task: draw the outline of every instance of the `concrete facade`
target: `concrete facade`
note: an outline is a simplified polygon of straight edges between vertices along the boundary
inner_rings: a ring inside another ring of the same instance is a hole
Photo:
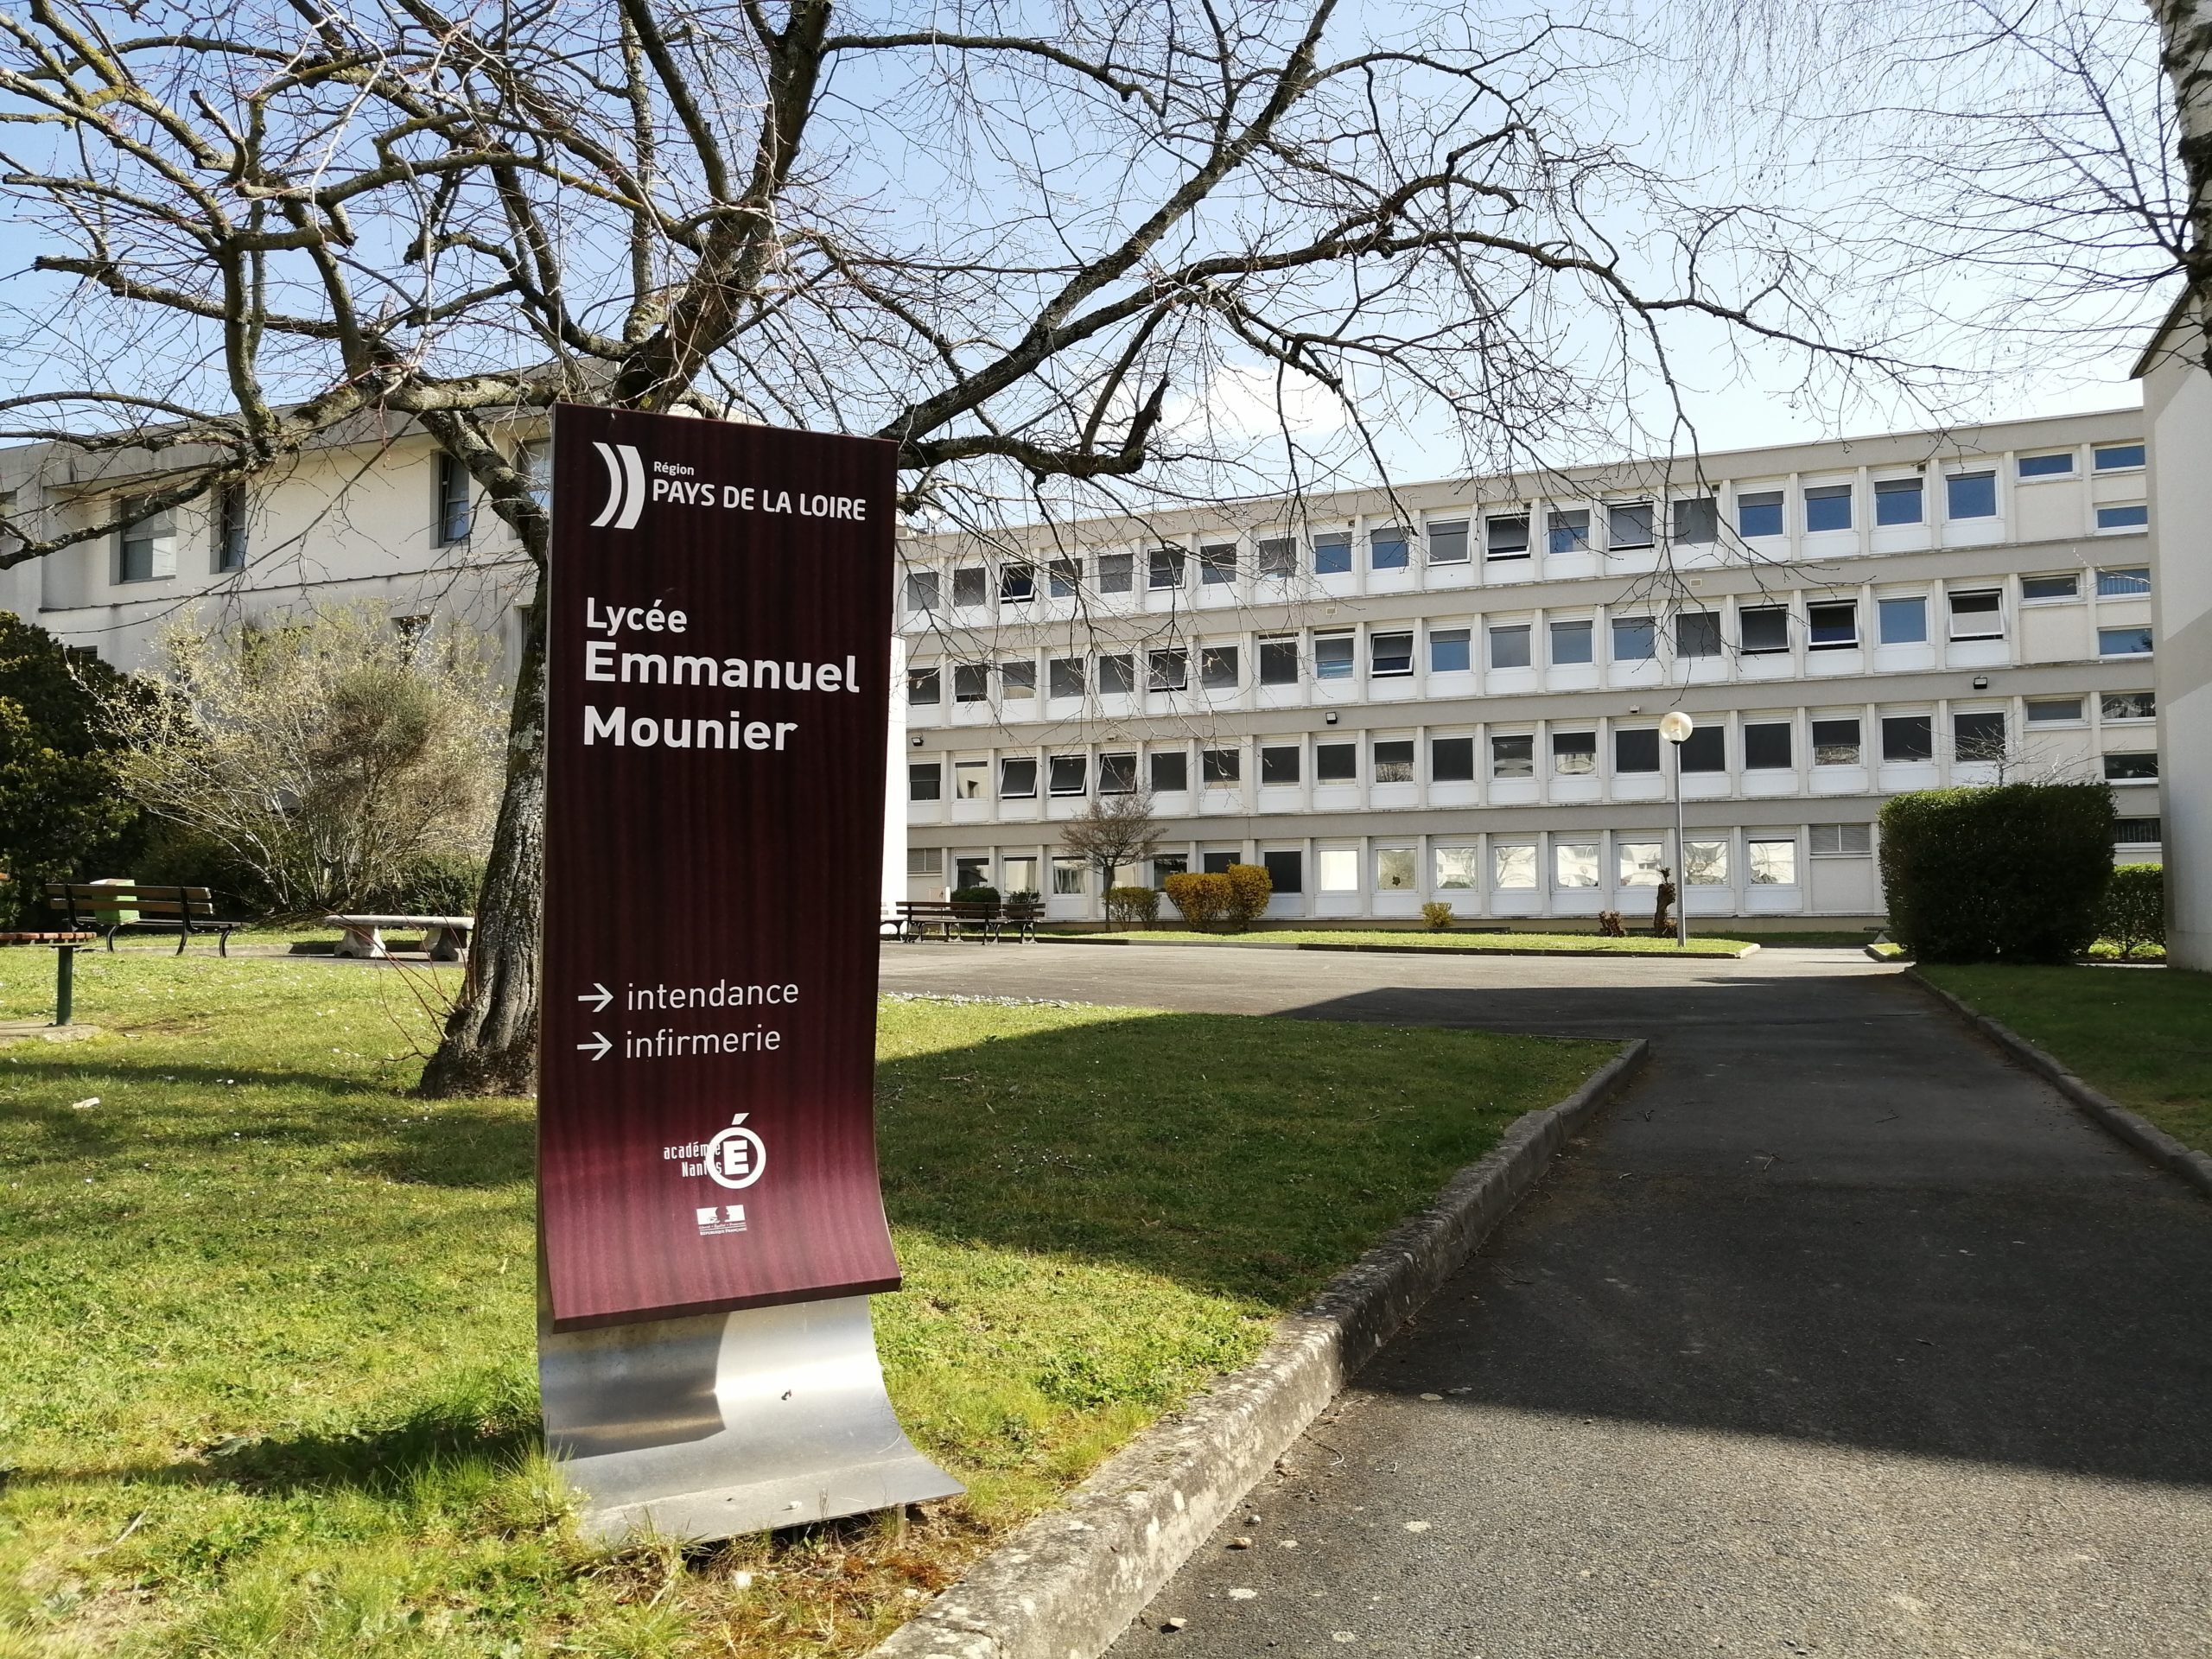
[[[2158,685],[2162,715],[2161,763],[2167,849],[2168,960],[2176,966],[2212,970],[2212,556],[2208,556],[2207,528],[2212,518],[2212,375],[2174,349],[2185,332],[2178,308],[2139,363],[2152,464],[2151,546],[2155,578]]]
[[[1444,899],[1465,918],[1648,916],[1659,865],[1679,868],[1660,715],[1679,707],[1706,729],[1683,754],[1691,914],[1868,919],[1881,912],[1872,821],[1891,792],[2028,776],[2110,777],[2120,797],[2124,861],[2161,856],[2143,416],[2119,411],[1705,456],[1701,472],[1632,462],[1536,477],[1465,480],[1041,527],[983,544],[952,537],[909,543],[901,613],[908,652],[908,894],[931,898],[969,877],[1042,892],[1056,918],[1100,916],[1098,883],[1058,849],[1058,826],[1105,792],[1149,789],[1169,838],[1141,881],[1230,860],[1268,863],[1278,878],[1274,917],[1386,920]]]

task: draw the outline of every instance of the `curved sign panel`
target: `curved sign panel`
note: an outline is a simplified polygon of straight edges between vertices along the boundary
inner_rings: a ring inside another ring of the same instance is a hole
[[[540,1148],[541,1213],[552,1328],[563,1331],[890,1290],[899,1284],[875,1169],[872,1089],[895,476],[892,443],[565,405],[556,411],[550,594]]]

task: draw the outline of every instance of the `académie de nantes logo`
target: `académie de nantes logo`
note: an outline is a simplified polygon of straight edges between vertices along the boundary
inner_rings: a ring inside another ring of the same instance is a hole
[[[633,445],[594,441],[593,447],[599,452],[607,468],[609,489],[608,499],[597,518],[591,521],[591,528],[611,526],[626,531],[636,526],[647,497],[644,468],[639,451]]]

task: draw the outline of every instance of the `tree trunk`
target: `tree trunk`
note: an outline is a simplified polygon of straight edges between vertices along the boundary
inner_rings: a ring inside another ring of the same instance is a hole
[[[522,613],[523,639],[513,700],[504,791],[481,893],[462,998],[448,1020],[441,1045],[427,1065],[416,1092],[429,1097],[531,1093],[535,1087],[539,1020],[539,983],[545,799],[546,581],[541,563],[531,603]]]
[[[2150,0],[2161,36],[2161,65],[2172,92],[2177,131],[2177,153],[2183,167],[2188,194],[2189,234],[2183,258],[2199,334],[2188,354],[2202,367],[2212,370],[2212,0]]]

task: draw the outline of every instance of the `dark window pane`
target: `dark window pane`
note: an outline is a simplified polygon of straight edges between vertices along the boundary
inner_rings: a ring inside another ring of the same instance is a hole
[[[1860,725],[1856,718],[1815,719],[1810,723],[1815,766],[1855,766],[1860,763]]]
[[[1049,769],[1050,790],[1053,796],[1083,795],[1087,791],[1087,757],[1079,755],[1051,756]]]
[[[1547,542],[1548,551],[1554,556],[1568,556],[1589,552],[1591,549],[1591,515],[1587,509],[1554,509],[1547,513]]]
[[[1878,525],[1910,524],[1922,523],[1923,519],[1923,483],[1920,478],[1878,480],[1874,484],[1875,504],[1875,523]]]
[[[1887,762],[1925,761],[1933,758],[1932,715],[1884,716],[1882,720],[1883,760]]]
[[[1034,568],[1026,563],[1003,566],[1000,582],[1000,599],[1002,603],[1019,603],[1029,601],[1035,597],[1036,582]]]
[[[1626,728],[1614,731],[1615,771],[1619,773],[1651,773],[1661,770],[1660,746],[1662,740],[1656,728]]]
[[[956,606],[969,607],[983,605],[988,598],[987,572],[982,565],[957,568],[953,573],[953,601]]]
[[[1738,613],[1742,650],[1748,653],[1781,652],[1788,649],[1788,610],[1783,606],[1765,606],[1742,609]]]
[[[1224,785],[1237,783],[1241,779],[1241,750],[1235,748],[1205,748],[1201,751],[1201,771],[1203,782],[1209,785]]]
[[[1527,624],[1492,626],[1489,631],[1491,667],[1500,670],[1525,668],[1530,665],[1530,627]]]
[[[1611,620],[1612,657],[1616,662],[1649,661],[1656,655],[1656,623],[1655,619],[1645,617],[1618,618]]]
[[[1260,752],[1260,783],[1268,786],[1289,786],[1298,785],[1300,776],[1300,749],[1297,745],[1263,746]]]
[[[1534,739],[1532,735],[1494,735],[1491,741],[1492,753],[1492,777],[1498,779],[1522,779],[1534,777]]]
[[[2000,711],[1956,712],[1954,715],[1954,758],[1962,761],[1989,761],[2002,759],[2005,746],[2005,717]]]
[[[1593,623],[1585,620],[1552,622],[1549,626],[1550,660],[1554,665],[1571,665],[1589,664],[1592,660]]]
[[[1208,851],[1202,854],[1202,868],[1205,874],[1224,874],[1237,861],[1237,855],[1230,851]]]
[[[1809,644],[1814,650],[1856,647],[1859,643],[1855,601],[1825,601],[1808,606]]]
[[[2094,452],[2094,470],[2101,471],[2139,467],[2145,466],[2145,445],[2138,443],[2097,447]]]
[[[1273,893],[1276,894],[1295,894],[1302,892],[1302,853],[1297,850],[1265,851],[1261,855],[1262,864],[1270,875]]]
[[[1057,698],[1082,696],[1085,689],[1084,663],[1081,658],[1052,659],[1049,664],[1048,679],[1049,696]]]
[[[1179,750],[1153,753],[1149,758],[1151,790],[1155,793],[1186,791],[1188,785],[1187,753]]]
[[[1525,514],[1493,516],[1484,520],[1487,556],[1492,560],[1525,558],[1529,556],[1530,518]]]
[[[2075,458],[2071,451],[2054,454],[2019,457],[2018,463],[2018,475],[2024,478],[2072,474]]]
[[[1097,564],[1099,589],[1103,593],[1128,593],[1133,590],[1133,556],[1127,553],[1111,553],[1100,555]]]
[[[1160,855],[1152,860],[1153,885],[1155,889],[1164,890],[1166,880],[1171,875],[1187,873],[1188,865],[1187,856],[1179,855]]]
[[[1395,570],[1407,569],[1409,562],[1408,533],[1402,527],[1390,526],[1370,531],[1370,569],[1376,570]]]
[[[1953,520],[1994,517],[1997,511],[1994,474],[1991,472],[1951,474],[1947,480],[1947,516]]]
[[[1203,647],[1200,657],[1201,685],[1207,690],[1234,690],[1239,683],[1239,652],[1235,646]]]
[[[909,799],[917,802],[934,802],[941,799],[941,770],[939,763],[917,763],[909,766]]]
[[[1314,567],[1317,575],[1346,574],[1351,569],[1351,549],[1350,534],[1344,532],[1328,532],[1313,537]]]
[[[959,664],[954,668],[954,691],[956,702],[975,702],[985,701],[988,696],[987,664]]]
[[[1035,665],[1033,661],[1006,663],[1000,667],[1002,696],[1009,699],[1021,699],[1033,696],[1035,690]]]
[[[1746,770],[1780,770],[1792,767],[1792,725],[1784,721],[1746,722],[1743,729],[1744,764]]]
[[[939,585],[938,574],[933,571],[912,572],[906,576],[905,594],[906,607],[909,611],[922,612],[933,610],[938,603]]]
[[[1717,724],[1699,725],[1680,747],[1681,768],[1686,772],[1718,772],[1726,771],[1725,728]]]
[[[1592,732],[1556,733],[1552,734],[1553,770],[1555,775],[1570,776],[1592,774],[1596,771],[1596,734]]]
[[[1009,758],[1001,761],[1000,795],[1005,798],[1032,798],[1036,794],[1037,763],[1033,758]]]
[[[1348,679],[1352,677],[1354,664],[1354,639],[1349,632],[1314,636],[1314,675],[1320,680]]]
[[[1102,795],[1119,795],[1135,793],[1137,786],[1137,758],[1134,753],[1103,753],[1099,758],[1098,789]]]
[[[1474,739],[1469,736],[1437,738],[1430,740],[1431,781],[1434,783],[1472,782],[1474,778]]]
[[[1135,691],[1135,674],[1133,657],[1128,654],[1109,654],[1097,658],[1098,690],[1103,694],[1126,694]]]
[[[1236,546],[1231,543],[1204,545],[1199,550],[1201,586],[1231,584],[1236,577]]]
[[[1181,690],[1185,687],[1187,677],[1187,652],[1180,648],[1150,652],[1148,655],[1148,690],[1156,692]]]
[[[1179,588],[1184,581],[1185,552],[1182,549],[1153,549],[1148,555],[1147,583],[1151,589],[1162,589]]]
[[[1370,638],[1370,677],[1388,677],[1411,675],[1413,664],[1413,634],[1409,632],[1374,632]]]
[[[2107,780],[2120,781],[2154,779],[2158,776],[2158,755],[2153,752],[2109,753],[2103,757],[2103,774]]]
[[[1357,781],[1357,746],[1350,742],[1316,743],[1314,749],[1315,779],[1318,784],[1350,783]]]
[[[1607,508],[1609,547],[1615,550],[1647,548],[1653,544],[1653,505],[1648,502],[1614,504]]]
[[[941,694],[939,671],[936,667],[909,669],[907,677],[908,700],[911,704],[934,705],[939,702]]]
[[[2148,691],[2104,693],[2100,699],[2102,718],[2108,721],[2150,719],[2156,715],[2156,701],[2154,693]]]
[[[1432,522],[1427,528],[1429,562],[1433,564],[1466,563],[1468,556],[1468,525],[1466,521]]]
[[[1717,502],[1711,496],[1677,499],[1672,503],[1673,539],[1678,543],[1688,544],[1713,543],[1718,540]]]
[[[1048,567],[1048,596],[1054,598],[1068,598],[1076,596],[1080,588],[1081,559],[1063,557],[1051,561]]]
[[[1431,673],[1466,672],[1471,667],[1470,645],[1470,630],[1464,628],[1432,630],[1429,636],[1431,649]]]
[[[1394,783],[1411,783],[1414,781],[1414,745],[1411,740],[1376,741],[1373,746],[1372,781],[1377,784]]]
[[[1299,642],[1295,637],[1262,640],[1259,644],[1259,677],[1262,685],[1296,684],[1299,680]]]
[[[1675,653],[1681,658],[1704,658],[1719,656],[1721,651],[1720,623],[1718,613],[1706,612],[1682,612],[1675,618]]]
[[[1295,543],[1290,537],[1263,538],[1258,544],[1258,571],[1261,577],[1268,579],[1289,579],[1297,574]]]

